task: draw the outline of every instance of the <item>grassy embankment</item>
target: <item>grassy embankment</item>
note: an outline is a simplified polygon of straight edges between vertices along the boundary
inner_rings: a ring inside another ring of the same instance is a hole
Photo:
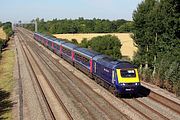
[[[13,104],[11,99],[10,96],[13,89],[13,83],[14,85],[13,76],[14,60],[14,51],[12,50],[10,45],[6,48],[4,48],[1,54],[0,65],[0,120],[2,119],[11,120],[12,118],[12,106]],[[4,29],[0,28],[0,40],[4,40],[7,39],[6,35],[3,30]],[[10,40],[9,43],[11,42]]]
[[[133,41],[133,40],[130,35],[132,34],[130,33],[91,33],[89,34],[54,34],[54,36],[58,38],[72,40],[72,39],[76,39],[78,43],[82,43],[80,42],[84,39],[82,38],[87,38],[87,40],[89,40],[94,37],[106,35],[108,34],[117,36],[120,39],[122,46],[120,50],[123,56],[127,56],[128,57],[132,60],[134,54],[137,50],[138,49],[134,46]]]

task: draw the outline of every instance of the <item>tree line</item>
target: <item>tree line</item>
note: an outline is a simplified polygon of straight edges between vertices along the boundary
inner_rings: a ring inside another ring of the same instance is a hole
[[[133,39],[138,48],[138,51],[134,59],[135,64],[139,65],[141,77],[145,80],[151,82],[157,85],[170,91],[174,92],[178,95],[180,95],[180,39],[180,4],[180,0],[144,0],[133,13],[133,31],[134,35]]]
[[[85,19],[82,17],[80,17],[80,18],[72,20],[73,19],[61,19],[63,20],[54,19],[50,21],[46,21],[46,22],[42,19],[37,18],[36,20],[38,25],[38,32],[45,33],[55,34],[72,33],[104,33],[121,32],[131,32],[132,30],[132,22],[123,19],[110,21],[111,20],[101,19],[95,19],[97,18],[91,19]],[[34,31],[34,24],[35,20],[32,20],[31,23],[33,24],[24,24],[23,26],[28,29],[32,31]]]

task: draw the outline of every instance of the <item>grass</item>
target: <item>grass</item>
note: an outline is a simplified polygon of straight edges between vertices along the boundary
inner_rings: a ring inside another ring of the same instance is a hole
[[[134,46],[134,43],[132,37],[131,39],[131,34],[133,33],[91,33],[89,34],[54,34],[54,36],[58,38],[72,40],[72,39],[76,39],[79,44],[81,42],[83,38],[87,38],[89,40],[93,37],[99,36],[106,35],[108,34],[117,36],[120,39],[122,46],[120,50],[123,56],[127,56],[128,57],[132,60],[135,52],[137,52],[137,47]]]
[[[7,50],[3,52],[2,55],[2,59],[0,61],[0,88],[2,88],[7,91],[12,91],[13,72],[14,62],[14,51],[12,50]]]
[[[10,98],[10,95],[13,89],[13,86],[15,82],[13,79],[13,75],[14,61],[14,51],[10,49],[6,48],[2,53],[2,57],[0,61],[0,120],[5,120],[3,119],[10,120],[12,119],[12,113],[11,111],[13,104]]]

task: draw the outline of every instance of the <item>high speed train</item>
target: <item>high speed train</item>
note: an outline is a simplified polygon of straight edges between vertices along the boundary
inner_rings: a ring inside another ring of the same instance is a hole
[[[115,94],[116,96],[122,94],[137,94],[138,91],[140,87],[141,86],[137,68],[134,67],[134,65],[127,61],[121,60],[117,60],[113,59],[110,57],[88,49],[86,48],[82,48],[74,44],[58,39],[43,35],[43,34],[38,33],[34,33],[34,39],[49,49],[62,58],[67,61],[80,70],[96,81],[96,82],[105,87]]]

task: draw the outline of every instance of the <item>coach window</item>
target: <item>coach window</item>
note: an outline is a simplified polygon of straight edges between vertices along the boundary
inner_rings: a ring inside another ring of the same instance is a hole
[[[62,51],[65,52],[67,50],[63,47]]]
[[[56,45],[57,49],[60,50],[60,46],[58,45]]]
[[[58,50],[59,50],[58,47],[58,45],[56,44],[54,44],[54,48]]]
[[[80,61],[81,61],[81,57],[78,53],[77,55],[77,60]]]
[[[79,55],[80,59],[80,61],[84,62],[83,61],[83,56]]]
[[[81,61],[81,56],[78,54],[77,53],[78,60]]]
[[[47,39],[48,43],[49,44],[52,42],[48,40]]]
[[[68,49],[68,55],[71,56],[71,50]]]
[[[80,61],[84,62],[83,61],[82,56],[80,54],[79,57]]]
[[[54,43],[54,48],[57,49],[57,44]]]
[[[75,57],[78,61],[79,60],[78,55],[79,54],[75,53]]]

